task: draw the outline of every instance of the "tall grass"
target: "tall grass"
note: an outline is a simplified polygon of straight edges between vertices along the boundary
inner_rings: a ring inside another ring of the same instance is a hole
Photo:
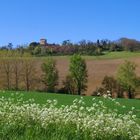
[[[95,98],[92,99],[92,106],[87,107],[82,97],[74,100],[72,105],[63,105],[58,108],[57,105],[57,100],[47,100],[45,105],[36,104],[32,98],[28,101],[23,101],[21,97],[16,98],[8,98],[0,97],[0,136],[1,140],[109,140],[127,140],[131,139],[138,140],[140,139],[140,126],[138,122],[137,116],[133,114],[134,108],[131,109],[128,114],[119,114],[117,110],[111,110],[104,105],[103,101],[95,102]],[[109,98],[114,104],[120,104],[114,100]]]

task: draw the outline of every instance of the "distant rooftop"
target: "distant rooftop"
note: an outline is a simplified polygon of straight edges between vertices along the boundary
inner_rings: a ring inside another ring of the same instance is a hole
[[[47,45],[47,39],[42,39],[44,38],[40,39],[40,45]]]

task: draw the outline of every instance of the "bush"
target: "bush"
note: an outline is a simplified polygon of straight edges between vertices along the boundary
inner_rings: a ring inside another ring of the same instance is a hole
[[[102,82],[101,87],[97,88],[93,93],[93,95],[100,96],[106,95],[106,94],[112,97],[118,97],[122,98],[123,96],[124,89],[122,87],[117,81],[114,77],[110,76],[105,76]]]

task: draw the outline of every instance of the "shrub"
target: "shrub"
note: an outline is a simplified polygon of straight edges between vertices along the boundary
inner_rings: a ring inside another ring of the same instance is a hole
[[[110,76],[105,76],[102,82],[101,87],[97,88],[93,93],[93,95],[100,96],[104,96],[102,95],[108,94],[112,97],[121,97],[122,98],[123,97],[123,93],[124,89],[122,87],[117,81],[114,77]]]

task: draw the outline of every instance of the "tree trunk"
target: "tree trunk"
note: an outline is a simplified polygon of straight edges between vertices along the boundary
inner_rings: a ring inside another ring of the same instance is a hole
[[[78,95],[81,95],[81,87],[79,85],[78,90]]]
[[[27,71],[26,76],[26,91],[29,91],[30,86],[29,81],[29,76]]]
[[[7,88],[9,91],[10,87],[10,80],[9,75],[11,74],[7,73]]]
[[[18,80],[19,76],[18,78],[19,74],[18,76],[18,71],[16,67],[15,74],[15,89],[18,90]]]
[[[129,87],[128,92],[128,96],[131,100],[132,98],[131,87]]]

